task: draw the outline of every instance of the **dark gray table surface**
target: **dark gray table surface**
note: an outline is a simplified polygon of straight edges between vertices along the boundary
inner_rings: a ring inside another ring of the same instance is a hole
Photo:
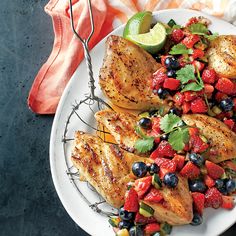
[[[48,0],[1,0],[0,3],[0,236],[67,236],[79,235],[83,236],[88,235],[75,224],[64,209],[58,197],[53,185],[50,172],[48,146],[49,148],[49,138],[53,117],[49,116],[39,116],[32,113],[28,108],[26,102],[29,90],[36,74],[42,64],[47,58],[51,50],[53,42],[53,31],[50,17],[46,15],[43,9]],[[222,235],[227,236],[235,235],[236,229],[236,225]]]

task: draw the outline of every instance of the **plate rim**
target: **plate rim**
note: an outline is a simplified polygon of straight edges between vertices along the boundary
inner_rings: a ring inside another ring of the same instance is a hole
[[[56,141],[56,135],[58,131],[58,127],[59,119],[63,110],[62,109],[65,102],[72,83],[76,78],[76,73],[78,69],[84,60],[85,59],[83,59],[76,69],[71,78],[67,84],[63,92],[57,107],[52,126],[51,131],[50,137],[49,152],[49,158],[51,174],[54,186],[57,194],[61,202],[67,213],[70,217],[76,224],[77,225],[87,233],[92,235],[91,233],[86,226],[82,223],[79,224],[77,219],[75,219],[70,210],[66,199],[64,199],[63,195],[60,189],[60,183],[57,177],[56,170],[56,169],[54,165],[54,152],[55,154],[54,144]],[[190,9],[178,8],[174,8],[176,9],[165,9],[152,12],[153,15],[158,15],[158,13],[166,13],[177,12],[181,11],[199,15],[200,12],[202,16],[204,16],[213,19],[217,20],[217,21],[227,25],[236,29],[236,27],[230,23],[222,19],[217,18],[204,12],[194,10]],[[92,53],[98,46],[99,48],[100,44],[104,44],[108,36],[109,36],[116,33],[120,28],[124,27],[125,23],[116,28],[111,32],[95,45],[93,49],[89,51]],[[218,233],[221,234],[230,228],[236,222],[236,218],[235,221]]]

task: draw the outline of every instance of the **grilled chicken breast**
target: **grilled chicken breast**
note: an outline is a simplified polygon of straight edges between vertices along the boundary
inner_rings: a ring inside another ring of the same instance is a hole
[[[219,75],[224,76],[230,78],[235,78],[236,80],[236,36],[234,35],[220,35],[215,39],[211,42],[210,47],[207,53],[209,61],[209,67],[214,69]]]
[[[106,54],[104,58],[103,64],[100,70],[99,82],[102,90],[112,103],[123,108],[133,109],[137,109],[141,110],[159,106],[163,101],[158,96],[153,94],[151,86],[152,81],[151,79],[152,75],[161,65],[157,63],[153,57],[143,49],[129,41],[119,36],[112,35],[107,38],[106,47]]]
[[[135,181],[135,177],[132,173],[132,164],[136,161],[142,161],[146,163],[150,163],[153,161],[148,158],[140,157],[136,155],[120,149],[117,145],[104,143],[99,137],[79,132],[76,132],[75,137],[74,146],[71,158],[74,165],[79,171],[79,173],[83,175],[84,180],[88,181],[109,204],[117,208],[122,206],[124,204],[124,200],[126,189],[126,184],[131,181]],[[152,204],[145,202],[156,210],[154,215],[158,220],[167,222],[174,225],[187,224],[192,221],[192,198],[188,188],[187,180],[180,176],[178,186],[174,189],[169,189],[165,186],[160,190],[166,202],[164,206],[160,204]]]
[[[222,122],[214,118],[205,115],[195,114],[192,114],[188,115],[183,115],[182,118],[185,123],[190,126],[195,126],[199,128],[202,135],[206,137],[210,143],[211,149],[209,153],[209,158],[212,162],[217,163],[227,160],[232,159],[236,157],[236,134],[232,131]]]

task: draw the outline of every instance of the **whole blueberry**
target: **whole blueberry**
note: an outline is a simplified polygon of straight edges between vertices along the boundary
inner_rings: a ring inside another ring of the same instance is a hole
[[[147,165],[143,162],[134,162],[132,166],[132,171],[134,175],[140,178],[145,176],[146,175],[148,170]]]
[[[227,98],[222,100],[221,101],[219,105],[222,110],[226,112],[229,111],[231,111],[234,105],[233,100],[231,98]]]
[[[144,233],[141,227],[139,226],[134,226],[130,228],[129,232],[129,236],[144,236]]]
[[[166,89],[160,88],[157,90],[157,95],[158,95],[160,99],[165,99],[169,94],[169,93]]]
[[[179,68],[180,67],[179,63],[177,59],[173,57],[168,57],[164,60],[166,61],[164,62],[166,67],[169,71],[171,69],[175,70]]]
[[[222,179],[216,179],[215,182],[215,186],[217,189],[221,189],[224,185],[224,180]]]
[[[177,175],[174,173],[168,173],[164,176],[163,180],[164,184],[169,187],[173,188],[177,186],[179,180]]]
[[[156,173],[156,174],[159,173],[160,169],[160,168],[156,163],[152,163],[149,167],[149,171],[150,175],[152,175]]]
[[[167,141],[169,136],[168,134],[163,134],[160,136],[160,140],[163,141],[163,140]]]
[[[171,78],[175,78],[176,76],[176,71],[172,69],[167,71],[167,76]]]
[[[151,129],[152,125],[152,123],[151,119],[144,117],[140,119],[139,122],[140,127],[144,128],[145,129]]]
[[[203,156],[200,155],[196,153],[193,153],[189,154],[189,159],[191,162],[197,166],[201,167],[204,163],[205,160],[204,160]]]
[[[207,188],[204,182],[199,179],[194,179],[196,180],[191,180],[189,183],[189,185],[190,191],[195,192],[201,192],[201,193],[205,192]]]
[[[182,115],[181,114],[180,110],[174,107],[172,109],[171,107],[168,113],[170,113],[174,114],[178,116]]]
[[[128,230],[135,224],[133,222],[124,220],[122,221],[120,221],[118,225],[119,228],[122,229],[128,229]]]
[[[119,209],[119,215],[122,220],[124,220],[128,221],[134,219],[135,213],[126,211],[126,209],[125,211],[123,207]]]
[[[195,212],[193,216],[192,222],[190,224],[194,226],[196,226],[202,224],[203,220],[201,215],[200,214]]]
[[[225,186],[228,193],[229,193],[233,192],[236,188],[236,185],[235,180],[231,179],[230,179],[226,182]]]

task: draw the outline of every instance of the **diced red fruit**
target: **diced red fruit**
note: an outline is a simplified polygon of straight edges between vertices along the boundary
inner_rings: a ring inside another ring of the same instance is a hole
[[[236,98],[233,98],[234,107],[233,110],[236,111]],[[236,87],[235,90],[236,92]]]
[[[156,223],[149,223],[151,224],[147,224],[144,229],[145,235],[151,235],[159,231],[160,231],[160,224]]]
[[[222,208],[227,209],[233,209],[235,205],[234,202],[234,197],[230,196],[226,196],[222,195],[222,198],[223,202],[221,206]]]
[[[228,97],[226,94],[219,92],[218,92],[215,94],[215,98],[217,102],[219,102],[224,99]]]
[[[159,174],[160,178],[163,178],[166,173],[171,172],[175,172],[177,165],[177,163],[173,160],[168,159],[164,158],[157,158],[156,157],[155,162],[160,168],[160,170]]]
[[[205,200],[205,195],[202,193],[196,192],[192,192],[192,195],[194,207],[199,214],[202,215],[203,213],[204,206]]]
[[[228,127],[232,130],[235,124],[235,122],[231,119],[227,119],[223,121]]]
[[[155,223],[157,221],[154,217],[150,216],[152,217],[146,217],[142,215],[138,212],[137,211],[135,218],[134,222],[135,221],[137,223],[141,224],[145,224],[145,225],[149,223]]]
[[[160,126],[160,122],[161,118],[159,117],[154,117],[152,120],[152,130],[159,134],[160,134],[161,131]]]
[[[125,200],[124,209],[129,212],[138,212],[139,208],[139,201],[137,192],[133,189],[135,188],[131,188],[128,192]]]
[[[190,129],[189,127],[189,134],[190,136],[199,135],[199,130],[200,129],[196,128],[191,127]]]
[[[226,168],[229,168],[235,171],[236,171],[236,164],[233,162],[229,160],[229,161],[222,162],[222,166]]]
[[[135,180],[134,188],[138,195],[139,199],[143,197],[146,192],[147,192],[151,185],[152,181],[152,176],[146,176],[148,177],[144,177],[140,179]]]
[[[189,144],[191,149],[192,147],[192,151],[197,153],[201,153],[207,150],[209,146],[209,145],[202,140],[198,135],[190,135],[190,137]]]
[[[165,81],[166,78],[168,78],[166,74],[166,68],[162,67],[156,71],[153,75],[152,80],[152,87],[153,91],[155,89],[159,89],[161,84]]]
[[[197,178],[198,177],[200,173],[200,169],[195,165],[191,162],[189,161],[182,169],[180,172],[180,174],[184,177],[191,179]]]
[[[192,57],[195,59],[200,58],[204,56],[204,51],[200,49],[193,49],[193,52]]]
[[[144,198],[144,200],[152,203],[159,203],[163,198],[162,194],[161,193],[158,189],[154,188],[150,188],[152,189],[148,192]]]
[[[206,191],[205,196],[205,207],[211,207],[216,209],[222,206],[223,201],[222,196],[222,195],[215,187],[211,187],[213,188],[210,188]]]
[[[215,82],[216,78],[216,73],[214,69],[207,69],[209,68],[205,69],[204,70],[202,74],[202,79],[204,83],[213,84]]]
[[[189,144],[187,142],[184,146],[184,149],[182,149],[186,152],[188,152],[190,149]]]
[[[180,80],[179,80],[172,78],[168,78],[166,79],[165,80],[163,86],[164,88],[172,90],[177,90],[179,88],[180,84]]]
[[[185,161],[185,156],[181,155],[175,154],[173,159],[172,160],[176,162],[177,166],[176,167],[177,170],[181,170],[183,168]]]
[[[204,92],[207,94],[212,94],[214,90],[214,87],[212,85],[208,84],[204,84]]]
[[[210,177],[209,175],[205,175],[204,178],[204,182],[207,187],[210,188],[214,186],[215,186],[215,180]]]
[[[192,65],[200,71],[202,71],[204,69],[205,65],[205,64],[196,60],[195,59],[192,63]]]
[[[184,101],[184,95],[182,93],[178,92],[174,95],[173,100],[177,106],[181,106]]]
[[[197,99],[197,93],[192,91],[188,91],[184,92],[184,100],[187,102],[189,102],[195,99],[196,97]]]
[[[224,169],[220,166],[214,163],[207,160],[206,160],[205,164],[207,171],[208,174],[211,178],[216,179],[220,178],[224,173]]]
[[[191,109],[191,105],[190,102],[183,102],[182,111],[183,109],[183,114],[187,114]]]
[[[191,111],[194,113],[206,113],[208,109],[206,104],[204,100],[201,98],[197,98],[191,102]]]
[[[235,89],[234,84],[230,79],[222,77],[223,78],[220,78],[217,82],[215,86],[215,88],[221,92],[226,94],[229,95],[234,93],[235,92],[234,89],[234,87]]]
[[[180,29],[173,29],[171,36],[171,37],[174,42],[179,43],[184,37],[184,32]]]
[[[198,42],[200,39],[201,38],[197,35],[195,34],[191,34],[187,36],[182,40],[182,43],[188,48],[193,48],[194,44]]]
[[[193,18],[190,18],[186,24],[186,27],[192,25],[190,24],[198,23],[199,20],[195,17],[191,17]]]
[[[175,152],[172,148],[170,144],[166,141],[161,141],[159,145],[156,150],[153,151],[150,156],[151,159],[156,159],[158,157],[173,157],[175,153]]]

